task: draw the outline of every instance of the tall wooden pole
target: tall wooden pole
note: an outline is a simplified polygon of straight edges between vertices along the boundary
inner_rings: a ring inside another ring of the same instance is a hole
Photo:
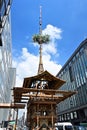
[[[40,44],[39,42],[40,46],[39,53],[40,54],[39,65],[38,70],[38,74],[42,73],[44,71],[42,59],[42,39],[40,39]],[[40,5],[40,13],[39,26],[39,34],[42,35],[42,7]]]

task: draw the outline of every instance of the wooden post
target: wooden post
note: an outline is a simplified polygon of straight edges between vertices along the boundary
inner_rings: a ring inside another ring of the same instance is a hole
[[[16,130],[18,117],[18,109],[15,111],[17,112],[16,117],[15,128],[15,130]]]
[[[36,128],[38,125],[38,115],[37,117],[37,121]]]
[[[53,130],[53,123],[54,125],[53,121],[54,123],[53,119],[53,115],[54,117],[53,112],[53,107],[51,103],[51,107],[52,119],[52,130]]]
[[[53,128],[53,113],[52,115],[52,130]]]
[[[37,104],[37,109],[36,107],[37,115],[37,130],[38,130],[39,126],[39,112],[38,114],[39,108],[39,104]]]

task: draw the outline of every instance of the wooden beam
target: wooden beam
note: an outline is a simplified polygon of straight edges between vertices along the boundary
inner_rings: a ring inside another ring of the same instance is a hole
[[[63,95],[58,96],[56,95],[49,95],[41,93],[39,94],[22,94],[22,97],[31,97],[29,98],[36,97],[40,97],[43,98],[41,97],[48,98],[58,98],[56,99],[63,97]]]
[[[31,98],[27,98],[23,97],[25,98],[21,97],[21,100],[29,100]],[[15,99],[19,99],[16,95]]]
[[[67,91],[61,90],[47,89],[41,89],[29,88],[25,88],[15,87],[14,89],[13,87],[14,95],[16,93],[20,93],[20,94],[24,93],[33,92],[40,92],[49,93],[51,96],[51,93],[55,93],[54,94],[56,93],[59,94],[57,93],[62,94],[66,94],[71,93],[75,94],[77,92],[75,91]]]
[[[39,100],[41,101],[35,101],[31,103],[31,102],[29,103],[34,104],[52,104],[56,105],[56,102],[52,100],[53,101],[45,101]]]
[[[25,104],[19,104],[15,103],[17,104],[13,103],[0,103],[0,108],[4,108],[3,109],[8,108],[12,108],[15,109],[13,108],[24,109],[25,108]]]

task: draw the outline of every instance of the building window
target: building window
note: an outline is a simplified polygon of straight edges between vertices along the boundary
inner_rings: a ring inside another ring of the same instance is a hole
[[[64,114],[64,120],[67,120],[67,116],[68,115]]]
[[[77,119],[77,114],[76,110],[73,114],[75,119],[76,117]]]
[[[86,75],[86,79],[87,77],[87,71],[85,73]]]
[[[70,120],[70,115],[71,114],[67,113],[67,119]]]
[[[69,69],[70,79],[71,83],[74,79],[72,67],[70,66]]]
[[[62,121],[62,116],[60,116],[60,121]]]
[[[72,120],[73,118],[73,113],[71,111],[70,116]]]
[[[0,48],[0,63],[2,60],[2,53]]]
[[[64,118],[64,116],[63,114],[61,119],[62,119],[63,122]]]

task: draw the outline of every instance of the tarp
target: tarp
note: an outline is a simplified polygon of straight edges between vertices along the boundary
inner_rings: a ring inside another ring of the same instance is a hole
[[[15,123],[15,121],[10,121],[9,120],[8,125],[14,125]]]

